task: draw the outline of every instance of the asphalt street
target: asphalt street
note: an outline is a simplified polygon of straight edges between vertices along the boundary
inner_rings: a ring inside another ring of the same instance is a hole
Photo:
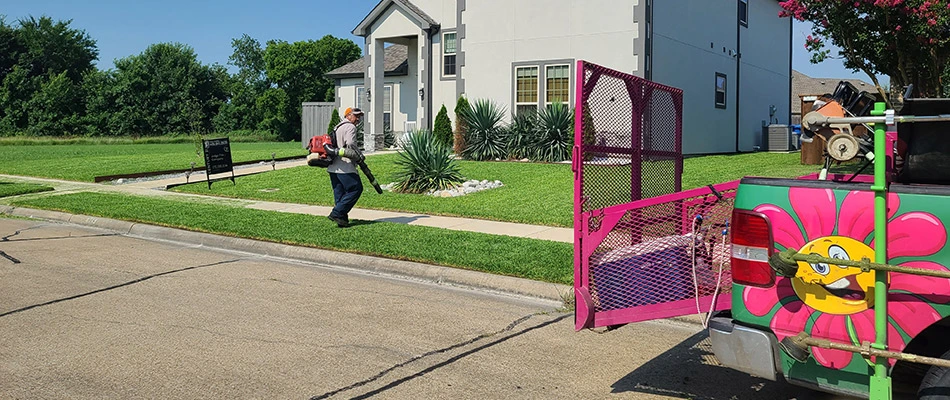
[[[32,220],[0,218],[0,399],[115,399],[146,398],[181,399],[230,398],[285,399],[388,398],[396,399],[609,398],[660,399],[832,399],[784,383],[762,380],[716,365],[708,340],[700,325],[670,320],[632,324],[613,331],[573,331],[573,314],[552,302],[363,271],[355,268],[305,262],[178,242],[158,241],[85,226]]]

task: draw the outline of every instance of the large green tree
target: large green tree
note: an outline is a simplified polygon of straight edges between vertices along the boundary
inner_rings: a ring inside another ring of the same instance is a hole
[[[214,121],[214,126],[217,131],[246,130],[256,129],[263,119],[263,111],[257,106],[257,101],[271,85],[266,74],[264,58],[264,50],[259,41],[245,34],[238,38],[232,40],[233,53],[229,58],[228,64],[237,67],[238,71],[228,80],[226,85],[229,96],[228,102],[222,106]]]
[[[266,76],[282,94],[265,93],[266,99],[259,99],[258,104],[266,103],[267,107],[263,107],[264,117],[262,123],[264,128],[276,131],[282,140],[295,140],[300,138],[301,102],[328,101],[327,95],[334,86],[334,82],[323,75],[327,72],[357,59],[362,55],[360,49],[353,41],[328,35],[318,40],[302,41],[291,43],[284,41],[268,41],[264,53]]]
[[[783,9],[780,16],[812,22],[814,26],[812,34],[808,37],[805,45],[812,55],[812,63],[818,63],[830,57],[840,57],[847,68],[865,73],[877,86],[880,93],[887,97],[877,79],[876,74],[888,75],[892,87],[899,88],[913,84],[916,97],[942,97],[947,95],[947,84],[944,80],[950,55],[950,11],[947,0],[787,0],[779,3]],[[840,49],[837,55],[832,55],[828,43]]]
[[[220,65],[207,66],[200,63],[192,47],[177,43],[161,43],[150,46],[141,54],[116,60],[114,112],[112,131],[120,135],[159,135],[171,133],[185,133],[211,131],[212,120],[227,97],[224,84],[227,78],[227,71]]]

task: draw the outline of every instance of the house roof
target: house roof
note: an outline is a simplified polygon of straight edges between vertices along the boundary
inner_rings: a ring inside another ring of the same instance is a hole
[[[382,15],[391,5],[399,8],[414,21],[418,25],[424,29],[431,29],[439,27],[439,23],[434,20],[419,8],[407,0],[382,0],[377,5],[359,24],[352,32],[354,35],[364,37],[368,34],[369,29]]]
[[[875,86],[862,80],[852,79],[828,78],[813,78],[797,71],[793,70],[792,75],[791,114],[801,114],[801,100],[800,96],[806,95],[820,95],[834,92],[839,82],[843,80],[851,83],[859,91],[866,91],[875,94],[876,90]]]
[[[394,44],[386,48],[384,52],[384,76],[399,76],[408,74],[408,50],[407,46]],[[326,73],[325,76],[335,79],[360,77],[364,77],[364,72],[368,62],[368,55]]]

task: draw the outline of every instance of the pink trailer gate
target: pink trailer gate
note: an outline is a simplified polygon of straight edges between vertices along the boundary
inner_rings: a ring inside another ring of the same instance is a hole
[[[575,267],[576,329],[609,326],[729,308],[731,297],[728,291],[731,286],[728,261],[730,253],[728,228],[737,181],[685,191],[680,191],[683,167],[682,144],[682,90],[578,60],[576,86],[578,101],[575,110],[575,142],[572,167],[575,179]]]

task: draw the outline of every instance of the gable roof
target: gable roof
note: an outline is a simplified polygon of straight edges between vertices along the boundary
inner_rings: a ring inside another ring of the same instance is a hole
[[[352,32],[354,35],[364,37],[368,34],[369,29],[382,15],[390,6],[394,6],[402,10],[415,23],[424,29],[432,29],[440,27],[438,23],[419,8],[407,0],[382,0],[377,5],[359,24]]]
[[[404,45],[399,45],[395,44],[385,48],[384,54],[384,76],[395,76],[408,75],[408,47]],[[367,55],[362,58],[325,73],[325,76],[335,79],[348,78],[363,77],[369,60]]]
[[[834,92],[839,82],[843,80],[851,83],[859,91],[866,91],[873,94],[877,93],[874,85],[858,79],[820,78],[813,78],[797,71],[793,69],[792,74],[791,114],[801,114],[801,95],[820,95]]]

